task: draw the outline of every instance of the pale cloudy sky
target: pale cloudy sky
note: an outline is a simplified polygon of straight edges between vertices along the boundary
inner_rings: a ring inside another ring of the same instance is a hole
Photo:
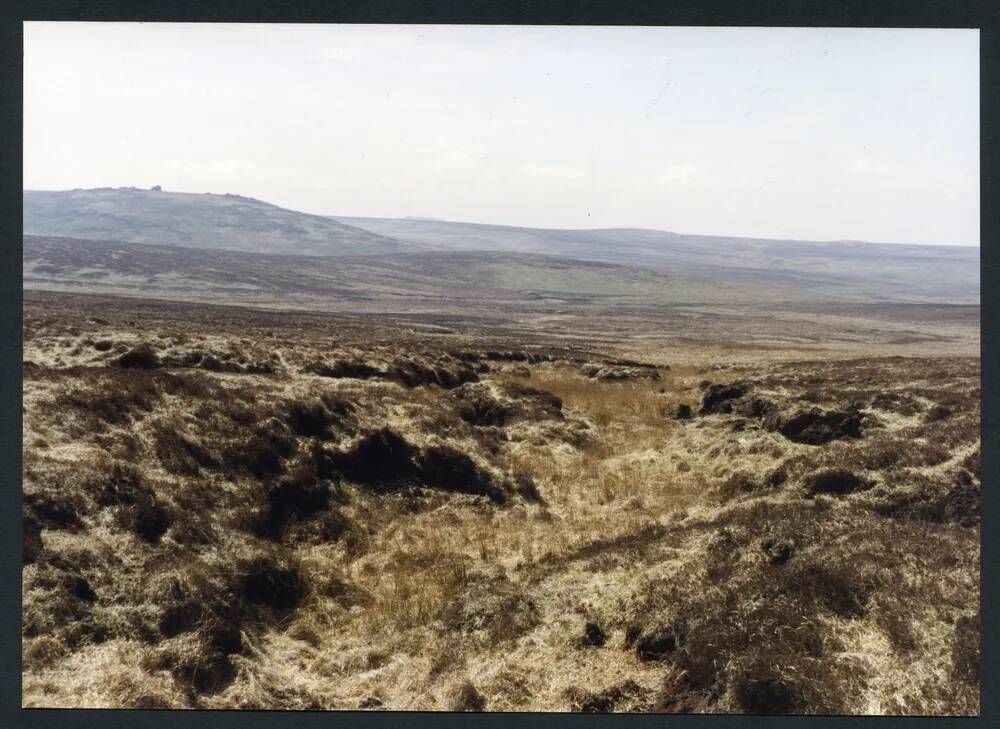
[[[645,227],[679,232],[789,238],[954,244],[979,244],[979,105],[978,32],[969,30],[882,30],[409,26],[27,23],[25,27],[24,187],[38,189],[161,184],[167,190],[242,194],[318,215],[414,216],[540,227]]]

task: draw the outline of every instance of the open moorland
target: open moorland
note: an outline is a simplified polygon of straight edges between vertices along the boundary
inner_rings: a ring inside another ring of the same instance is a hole
[[[325,217],[298,212],[239,195],[196,194],[132,188],[103,188],[24,192],[24,234],[41,238],[87,239],[194,249],[166,260],[162,251],[136,271],[135,256],[125,250],[126,271],[105,260],[91,261],[78,273],[92,286],[111,292],[118,276],[125,288],[136,286],[133,276],[149,272],[151,262],[172,266],[153,269],[158,287],[179,285],[193,273],[190,265],[194,253],[218,252],[331,257],[425,253],[473,254],[488,251],[503,258],[475,265],[473,270],[486,270],[485,283],[532,288],[555,282],[557,291],[572,292],[567,284],[582,283],[587,293],[606,291],[608,286],[596,286],[595,266],[574,277],[547,264],[543,275],[532,274],[524,260],[533,254],[647,269],[643,279],[648,291],[652,270],[683,278],[722,279],[729,299],[761,298],[752,288],[768,287],[775,298],[798,300],[804,291],[812,298],[978,305],[979,301],[979,255],[977,247],[891,244],[850,241],[808,241],[709,236],[630,228],[586,230],[543,229],[407,218]],[[50,241],[39,257],[66,286],[66,252],[71,241]],[[251,256],[237,266],[252,277],[231,283],[229,289],[260,281],[261,267]],[[312,284],[336,267],[328,263],[308,279]],[[610,291],[621,291],[623,273],[619,268]],[[680,291],[685,295],[706,296],[705,286]],[[209,279],[218,259],[218,253],[205,262]],[[170,270],[177,270],[179,282],[161,277]],[[385,259],[374,270],[385,274]],[[443,260],[439,256],[426,259],[433,265]],[[677,288],[666,293],[676,302]],[[392,283],[400,283],[398,265]],[[287,260],[278,269],[288,271]]]
[[[494,298],[446,300],[430,289],[409,300],[379,288],[379,314],[278,310],[163,301],[104,295],[79,278],[91,259],[68,265],[45,258],[71,253],[58,241],[40,246],[30,268],[63,292],[24,292],[23,704],[32,707],[95,707],[976,715],[979,705],[980,372],[978,307],[904,304],[680,300],[653,305],[600,289],[581,302],[518,302],[495,269],[486,280]],[[154,290],[167,300],[187,295],[160,277]],[[251,282],[261,291],[293,264],[284,264]]]

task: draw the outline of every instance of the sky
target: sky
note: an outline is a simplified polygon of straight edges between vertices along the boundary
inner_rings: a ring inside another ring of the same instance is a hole
[[[976,30],[327,25],[285,25],[31,22],[25,24],[24,188],[49,189],[161,185],[165,190],[243,194],[303,212],[344,216],[417,217],[551,228],[641,227],[695,234],[960,245],[979,245],[979,38]]]

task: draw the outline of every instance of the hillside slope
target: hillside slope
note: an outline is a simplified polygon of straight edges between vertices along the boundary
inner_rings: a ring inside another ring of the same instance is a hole
[[[420,250],[423,246],[405,243],[382,235],[343,224],[331,219],[288,210],[255,199],[233,195],[199,194],[125,188],[103,188],[86,190],[24,192],[24,233],[181,246],[194,248],[305,255],[351,255]]]
[[[470,307],[497,302],[512,304],[581,305],[633,305],[760,303],[806,300],[797,292],[739,284],[727,284],[709,279],[617,265],[535,255],[488,252],[434,252],[335,257],[272,255],[68,238],[25,236],[23,258],[24,288],[139,294],[147,296],[223,299],[248,303],[297,304],[324,309],[343,302],[414,306],[424,304]]]
[[[846,242],[819,242],[702,236],[638,229],[562,230],[460,223],[428,219],[329,217],[300,213],[242,196],[167,192],[130,188],[58,191],[26,191],[24,195],[24,234],[57,236],[241,252],[311,256],[343,256],[408,253],[434,250],[447,253],[487,251],[544,255],[654,269],[693,276],[801,293],[797,296],[887,302],[979,304],[979,248]],[[535,288],[539,276],[549,275],[522,266],[529,279],[521,288]],[[557,278],[569,285],[562,273]]]
[[[794,288],[837,297],[842,296],[878,301],[957,303],[979,303],[979,248],[868,243],[851,241],[819,242],[691,235],[640,229],[565,230],[488,225],[421,219],[367,218],[336,216],[339,221],[380,234],[445,250],[489,250],[538,253],[629,265],[668,269],[676,272],[756,284]]]

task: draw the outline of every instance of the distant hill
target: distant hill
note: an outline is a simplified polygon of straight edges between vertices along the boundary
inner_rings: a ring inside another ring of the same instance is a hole
[[[732,281],[795,289],[836,297],[859,298],[871,301],[958,303],[980,303],[979,247],[933,246],[855,242],[818,242],[691,235],[644,229],[573,230],[529,228],[405,218],[369,218],[336,216],[336,220],[373,232],[443,250],[461,251],[484,250],[534,253],[662,269]]]
[[[352,227],[326,217],[305,214],[281,208],[255,199],[233,195],[183,193],[131,188],[102,188],[85,190],[24,192],[24,234],[63,236],[250,252],[334,256],[421,250],[423,246],[398,241],[384,235]]]
[[[424,218],[374,218],[317,216],[288,210],[262,201],[235,195],[197,194],[126,188],[104,188],[87,190],[24,192],[24,234],[188,247],[203,250],[325,257],[433,252],[450,253],[491,251],[512,254],[534,254],[652,269],[671,274],[714,279],[726,286],[748,285],[789,298],[799,297],[884,302],[979,304],[979,248],[865,243],[852,241],[819,242],[703,236],[639,229],[561,230],[461,223]],[[545,283],[552,270],[524,265],[514,268],[527,287]],[[585,287],[583,277],[556,277]],[[449,275],[463,275],[449,268]]]
[[[603,307],[695,304],[768,303],[817,299],[802,294],[745,284],[725,284],[705,278],[602,263],[536,255],[489,252],[428,252],[336,257],[273,255],[55,237],[24,236],[23,273],[25,288],[131,294],[153,297],[271,305],[286,305],[331,310],[346,305],[360,309],[396,310],[417,307],[436,307],[462,311],[484,306],[548,306],[554,308],[598,305]]]

